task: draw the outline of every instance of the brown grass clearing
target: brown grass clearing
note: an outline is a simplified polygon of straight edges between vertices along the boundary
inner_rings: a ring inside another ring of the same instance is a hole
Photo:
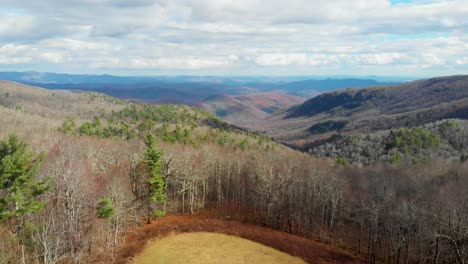
[[[146,244],[153,239],[161,238],[173,233],[204,232],[212,232],[225,234],[247,239],[264,245],[303,259],[309,263],[362,263],[363,261],[347,252],[329,245],[269,228],[244,223],[237,221],[233,221],[209,218],[201,216],[171,215],[152,222],[151,224],[136,228],[127,236],[126,243],[117,254],[117,263],[130,263],[136,255],[144,250]]]
[[[234,236],[216,233],[202,232],[189,233],[171,234],[165,237],[147,243],[144,249],[133,261],[134,264],[183,264],[187,263],[198,264],[214,264],[218,263],[231,264],[245,264],[249,263],[262,264],[304,264],[305,262],[300,258],[291,256],[287,254],[274,249],[252,241]]]

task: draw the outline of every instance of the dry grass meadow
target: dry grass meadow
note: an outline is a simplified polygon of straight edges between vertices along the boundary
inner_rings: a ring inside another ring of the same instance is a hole
[[[252,241],[234,236],[216,233],[202,232],[173,234],[158,240],[155,240],[147,244],[144,250],[134,260],[133,264],[176,264],[180,263],[205,264],[216,264],[214,263],[235,264],[251,263],[262,264],[301,264],[306,263],[301,259],[287,254],[274,249]]]

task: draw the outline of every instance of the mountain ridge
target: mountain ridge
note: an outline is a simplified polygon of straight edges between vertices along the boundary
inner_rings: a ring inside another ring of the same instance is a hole
[[[398,127],[416,126],[449,118],[459,118],[464,119],[468,118],[468,75],[455,75],[419,80],[397,85],[371,87],[365,88],[351,88],[328,92],[307,100],[303,104],[294,106],[281,113],[268,118],[255,128],[261,130],[267,130],[266,134],[275,137],[284,143],[294,145],[300,148],[317,140],[322,140],[328,138],[337,133],[369,132]]]

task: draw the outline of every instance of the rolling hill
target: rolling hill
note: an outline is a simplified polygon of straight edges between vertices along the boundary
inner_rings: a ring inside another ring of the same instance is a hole
[[[305,100],[298,97],[308,98],[326,91],[350,87],[363,87],[371,85],[382,85],[386,83],[369,79],[351,78],[336,78],[318,79],[305,76],[280,77],[256,76],[128,76],[63,74],[57,73],[35,72],[0,72],[0,78],[29,85],[55,90],[67,90],[90,91],[102,93],[122,99],[130,99],[152,104],[183,104],[205,108],[209,111],[234,123],[243,125],[265,118],[278,109],[286,108],[295,104],[301,103]]]
[[[277,93],[260,93],[258,94],[252,94],[236,96],[224,94],[211,96],[203,100],[202,107],[208,111],[215,114],[220,117],[229,122],[241,126],[247,126],[251,125],[259,120],[266,118],[275,112],[280,109],[289,107],[304,102],[305,99],[297,96]]]
[[[346,89],[325,93],[308,100],[302,104],[293,107],[269,118],[260,124],[256,128],[285,143],[305,150],[309,149],[309,145],[315,145],[336,135],[347,135],[359,132],[372,132],[402,127],[413,127],[440,120],[452,118],[468,119],[468,76],[449,76],[416,81],[395,85],[373,87],[357,89]]]
[[[28,135],[32,141],[39,140],[45,140],[44,135],[55,135],[58,130],[65,134],[95,136],[106,138],[129,140],[141,139],[145,134],[152,131],[160,141],[172,144],[177,143],[197,146],[208,142],[235,148],[248,148],[258,145],[258,140],[262,141],[263,147],[274,145],[282,148],[283,146],[274,142],[267,138],[250,133],[244,129],[227,123],[214,115],[201,109],[184,105],[159,105],[136,103],[118,99],[101,93],[61,90],[50,90],[8,81],[0,81],[0,122],[9,125],[0,132],[0,136],[5,136],[16,131],[20,135]]]

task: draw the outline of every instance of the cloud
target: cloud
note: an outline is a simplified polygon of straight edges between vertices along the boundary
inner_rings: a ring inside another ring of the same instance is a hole
[[[39,58],[47,62],[54,63],[56,64],[64,62],[64,57],[62,54],[53,52],[47,52],[45,53],[41,53],[39,56]]]
[[[306,54],[302,53],[280,54],[282,53],[272,53],[268,54],[263,54],[255,58],[255,62],[260,65],[265,66],[292,65],[290,64],[300,65],[304,65],[308,63],[308,58]]]
[[[421,1],[393,4],[388,0],[340,0],[330,1],[296,0],[236,0],[48,0],[38,1],[22,0],[3,0],[0,9],[0,65],[28,64],[32,67],[62,71],[97,70],[112,73],[114,69],[154,70],[164,69],[194,73],[222,69],[231,74],[299,74],[303,72],[318,74],[353,74],[362,68],[369,74],[451,74],[454,69],[460,72],[468,70],[468,18],[468,0]]]
[[[430,54],[425,54],[422,56],[423,60],[426,64],[433,65],[441,65],[445,64],[445,61],[443,59],[438,56],[434,54],[432,54],[428,53]]]
[[[264,66],[276,66],[295,65],[302,66],[307,65],[312,66],[347,63],[347,64],[380,65],[393,64],[404,60],[406,56],[399,53],[386,53],[364,54],[348,54],[344,53],[330,54],[316,54],[294,53],[285,54],[283,53],[268,53],[266,54],[262,54],[255,58],[255,62],[259,65]]]
[[[30,57],[23,54],[29,49],[27,46],[23,45],[18,45],[9,44],[5,45],[0,45],[0,64],[22,64],[31,62],[33,59]]]
[[[456,64],[461,65],[468,65],[468,57],[465,57],[461,58],[457,60],[456,59]]]
[[[393,64],[403,59],[404,59],[405,56],[399,53],[379,53],[375,54],[361,54],[357,56],[358,61],[356,62],[359,63],[374,65],[380,65]]]
[[[47,47],[51,49],[62,50],[68,50],[77,52],[84,51],[99,51],[108,50],[114,48],[118,48],[119,45],[111,45],[110,43],[85,41],[73,39],[63,38],[53,38],[55,39],[50,39],[40,42],[40,44]]]
[[[181,69],[197,69],[212,68],[229,66],[234,60],[231,58],[207,58],[185,57],[173,57],[171,58],[156,58],[152,59],[142,58],[134,58],[130,60],[130,64],[127,68],[144,68],[142,69],[153,68],[158,69],[158,68]]]
[[[108,3],[112,6],[123,8],[132,8],[144,6],[148,6],[152,5],[156,2],[153,0],[109,0]]]
[[[30,57],[15,57],[11,58],[2,56],[0,54],[0,64],[23,64],[28,63],[32,61],[32,58]]]
[[[385,0],[362,0],[350,1],[346,0],[324,1],[294,0],[286,1],[274,0],[266,2],[261,0],[240,0],[236,1],[224,0],[190,0],[186,1],[180,1],[192,8],[193,19],[204,21],[238,21],[239,19],[251,21],[256,20],[266,21],[278,24],[285,24],[308,23],[312,24],[354,20],[361,14],[377,9],[382,9],[390,6],[389,2]]]

